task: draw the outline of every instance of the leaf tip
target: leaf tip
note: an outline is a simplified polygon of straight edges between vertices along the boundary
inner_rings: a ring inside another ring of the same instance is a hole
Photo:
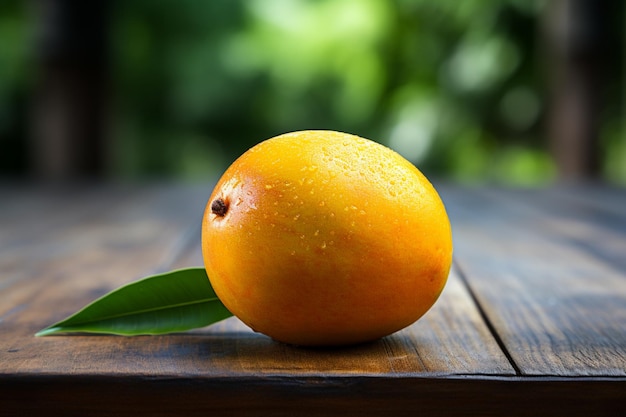
[[[35,335],[37,337],[47,336],[58,332],[61,331],[61,328],[57,327],[48,327],[37,332]]]

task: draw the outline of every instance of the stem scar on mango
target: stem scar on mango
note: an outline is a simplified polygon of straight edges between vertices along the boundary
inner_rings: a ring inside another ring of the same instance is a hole
[[[224,217],[228,210],[228,206],[224,200],[220,198],[214,200],[211,205],[211,209],[212,213],[213,213],[220,217]]]

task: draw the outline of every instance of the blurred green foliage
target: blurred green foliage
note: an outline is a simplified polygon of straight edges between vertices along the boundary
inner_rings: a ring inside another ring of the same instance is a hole
[[[32,73],[29,66],[29,35],[32,31],[25,6],[16,1],[1,1],[0,6],[0,175],[7,173],[15,173],[23,170],[26,165],[27,144],[25,138],[28,134],[26,129],[28,108],[27,101]]]
[[[113,176],[125,178],[158,176],[199,179],[219,174],[238,155],[261,140],[290,130],[331,129],[353,133],[390,145],[430,175],[465,181],[497,181],[522,184],[541,184],[555,178],[555,166],[547,151],[542,125],[546,101],[538,36],[539,17],[544,2],[529,0],[249,0],[173,1],[131,0],[115,2],[111,12],[113,102],[112,157]],[[18,125],[24,109],[10,104],[28,88],[26,23],[18,2],[3,3],[0,18],[0,135],[25,135]],[[605,129],[606,154],[605,169],[611,179],[626,182],[623,162],[626,152],[621,125],[617,123]]]

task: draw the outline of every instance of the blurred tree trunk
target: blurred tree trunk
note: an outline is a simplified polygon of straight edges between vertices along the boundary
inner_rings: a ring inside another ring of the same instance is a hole
[[[106,0],[85,1],[75,0],[41,0],[34,3],[38,36],[36,48],[38,69],[32,124],[32,154],[33,170],[38,177],[53,180],[67,180],[77,178],[102,176],[105,168],[106,105],[107,73]]]
[[[547,41],[547,59],[551,99],[547,127],[551,150],[555,159],[560,177],[566,180],[598,177],[600,171],[599,139],[603,112],[605,108],[606,67],[609,48],[612,0],[552,0],[547,3],[545,33]]]

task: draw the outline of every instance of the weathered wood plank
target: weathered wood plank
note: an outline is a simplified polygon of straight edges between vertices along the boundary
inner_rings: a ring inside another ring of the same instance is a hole
[[[552,196],[572,201],[576,205],[583,207],[587,206],[594,207],[606,212],[607,214],[612,213],[623,218],[626,214],[626,193],[623,187],[597,182],[590,182],[583,185],[579,184],[564,184],[557,187],[552,187],[548,190]]]
[[[149,191],[143,189],[137,196],[138,190],[127,187],[114,187],[98,188],[82,186],[40,187],[34,188],[21,188],[9,190],[3,188],[0,193],[0,290],[6,290],[10,285],[39,276],[38,268],[44,260],[50,261],[72,252],[78,246],[83,247],[94,243],[90,236],[99,218],[109,212],[117,210],[132,198],[139,199]],[[82,221],[88,222],[92,229],[82,230]],[[0,303],[0,317],[3,307]]]
[[[563,223],[553,223],[561,211],[572,210],[558,204],[550,208],[552,218],[528,207],[524,204],[533,204],[534,200],[507,201],[487,191],[478,189],[472,190],[451,189],[443,193],[453,224],[455,235],[455,258],[465,279],[522,375],[605,376],[626,376],[626,272],[604,262],[563,233]],[[591,245],[600,235],[596,234],[588,237]],[[592,223],[579,226],[585,229],[594,227]],[[541,198],[550,198],[548,193]]]
[[[23,247],[20,242],[15,250],[10,247],[0,255],[0,262],[5,268],[0,279],[0,340],[0,373],[11,373],[31,363],[42,362],[44,374],[48,362],[55,362],[54,352],[49,350],[46,339],[33,337],[34,332],[72,313],[97,297],[123,284],[169,267],[189,240],[191,228],[195,228],[201,217],[204,197],[192,189],[154,188],[135,193],[134,197],[116,199],[115,194],[104,191],[104,201],[108,201],[103,210],[94,210],[92,215],[52,228],[29,245]],[[64,354],[82,350],[83,346],[66,340],[65,345],[60,345],[56,362],[59,369],[74,367],[70,359],[64,363],[62,358]],[[48,205],[43,204],[40,208],[42,216],[46,214]],[[17,253],[19,262],[10,262]]]
[[[609,248],[623,244],[621,212],[617,208],[621,198],[612,198],[609,211],[589,204],[582,212],[573,198],[440,187],[453,223],[456,266],[440,299],[427,315],[405,330],[376,342],[337,349],[304,349],[281,344],[253,332],[235,318],[192,332],[160,336],[127,337],[82,335],[35,338],[32,333],[70,313],[111,289],[148,274],[174,268],[202,264],[199,248],[199,223],[209,189],[181,187],[132,189],[117,193],[96,190],[87,197],[73,194],[69,208],[61,198],[19,191],[7,205],[0,199],[0,231],[12,230],[1,237],[0,272],[0,349],[0,416],[40,414],[43,408],[48,415],[259,415],[327,415],[334,413],[362,415],[575,415],[621,416],[626,410],[626,354],[624,269],[599,252],[617,257]],[[581,244],[586,236],[589,244],[602,238],[598,254]],[[52,224],[40,220],[48,213]],[[19,212],[35,206],[26,216]]]
[[[300,349],[275,342],[252,331],[234,318],[211,327],[183,334],[129,338],[110,336],[63,336],[36,338],[32,336],[35,331],[69,314],[110,289],[156,270],[201,265],[199,225],[206,198],[202,191],[187,193],[174,190],[157,190],[112,202],[114,209],[102,211],[50,231],[39,241],[40,249],[32,249],[37,255],[63,242],[52,257],[36,257],[27,277],[14,282],[0,295],[0,305],[5,306],[0,329],[12,337],[0,340],[0,373],[79,375],[164,375],[192,377],[214,375],[376,375],[418,373],[424,375],[465,375],[474,374],[513,375],[514,371],[490,333],[457,274],[453,272],[441,298],[434,308],[416,324],[390,337],[374,343],[339,349]],[[186,242],[193,242],[184,252]]]
[[[484,191],[510,210],[524,212],[526,216],[533,219],[534,226],[539,229],[552,231],[554,239],[561,239],[566,246],[578,246],[586,253],[591,255],[621,271],[626,271],[626,210],[626,193],[604,187],[589,186],[570,188],[513,190],[503,189]]]

